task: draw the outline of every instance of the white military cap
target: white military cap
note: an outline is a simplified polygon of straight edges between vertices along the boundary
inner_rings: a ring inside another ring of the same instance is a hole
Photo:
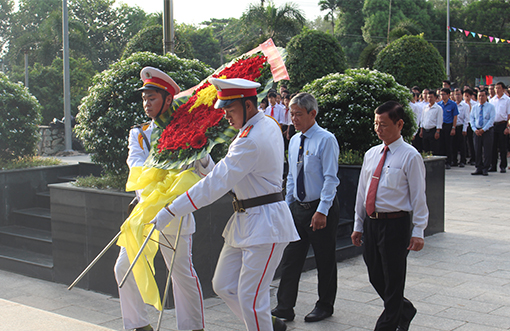
[[[210,77],[209,82],[214,85],[217,91],[218,99],[214,107],[217,109],[222,108],[228,105],[237,99],[249,97],[257,95],[257,88],[261,86],[261,84],[248,80],[240,78],[223,79],[211,78]]]
[[[140,72],[140,77],[143,82],[143,86],[139,90],[157,89],[166,91],[171,94],[174,95],[178,94],[181,91],[179,87],[172,78],[162,71],[156,68],[152,67],[144,67]]]

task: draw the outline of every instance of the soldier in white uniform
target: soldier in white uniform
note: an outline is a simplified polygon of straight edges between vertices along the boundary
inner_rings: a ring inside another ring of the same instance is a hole
[[[283,148],[282,134],[277,122],[257,110],[256,88],[261,84],[242,79],[209,79],[218,91],[218,101],[214,108],[224,108],[226,120],[240,132],[230,146],[227,156],[220,161],[210,173],[193,187],[160,211],[152,222],[158,230],[164,229],[169,222],[176,223],[179,217],[212,203],[231,190],[235,193],[234,211],[223,232],[225,242],[217,264],[213,281],[214,290],[240,319],[244,321],[247,330],[286,330],[285,323],[279,319],[271,317],[269,287],[284,250],[288,243],[299,239],[291,214],[282,194]]]
[[[190,213],[184,216],[180,239],[172,274],[172,281],[177,323],[178,330],[202,330],[205,325],[201,284],[194,269],[191,257],[192,235],[195,231],[195,222],[192,213]],[[144,108],[147,115],[152,121],[132,128],[129,134],[129,152],[127,160],[128,167],[142,166],[149,155],[150,149],[150,142],[158,137],[151,138],[153,129],[157,127],[155,120],[170,109],[173,102],[173,98],[180,90],[176,83],[167,75],[158,69],[150,67],[144,67],[140,74],[144,84],[141,88]],[[141,296],[133,275],[131,274],[119,292],[124,329],[147,330],[152,330],[148,316],[147,307]],[[130,265],[126,249],[122,246],[114,269],[117,283],[121,282]],[[209,156],[194,163],[195,171],[198,175],[206,174],[214,167],[214,163]],[[171,243],[175,243],[178,221],[162,231]],[[161,245],[160,249],[168,267],[172,257],[173,251]],[[140,192],[136,192],[140,200]]]

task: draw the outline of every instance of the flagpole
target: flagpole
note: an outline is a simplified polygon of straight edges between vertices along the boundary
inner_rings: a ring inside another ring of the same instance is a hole
[[[450,0],[447,0],[447,18],[446,41],[447,39],[446,46],[446,71],[447,79],[450,80],[450,36],[449,32],[450,28]]]

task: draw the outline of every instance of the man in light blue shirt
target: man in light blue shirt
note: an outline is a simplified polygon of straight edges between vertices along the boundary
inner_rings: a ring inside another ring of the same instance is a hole
[[[320,127],[315,121],[318,110],[317,100],[310,94],[306,93],[299,93],[289,103],[292,121],[296,129],[302,132],[293,136],[289,144],[289,173],[287,179],[287,188],[286,200],[291,210],[295,225],[302,240],[291,242],[285,249],[281,264],[282,274],[277,296],[279,305],[271,311],[273,315],[290,321],[295,318],[294,309],[296,301],[301,271],[310,245],[313,247],[318,273],[318,291],[319,299],[316,303],[315,308],[305,317],[305,321],[310,322],[319,321],[332,315],[337,286],[336,249],[336,236],[339,218],[339,203],[336,197],[336,189],[339,183],[337,175],[339,149],[337,141],[334,135]]]
[[[487,90],[482,90],[478,92],[478,99],[479,103],[472,108],[470,116],[470,123],[474,133],[473,138],[475,150],[476,162],[476,171],[471,174],[473,175],[479,175],[488,176],[489,168],[491,164],[493,139],[494,132],[493,127],[496,113],[493,105],[487,101]]]

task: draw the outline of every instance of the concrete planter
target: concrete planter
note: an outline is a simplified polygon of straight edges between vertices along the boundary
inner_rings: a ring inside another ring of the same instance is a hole
[[[134,197],[134,193],[128,193],[77,187],[68,183],[50,185],[54,273],[56,282],[70,284],[118,232],[121,225],[127,217],[127,206]],[[225,196],[211,206],[203,208],[194,213],[197,223],[197,230],[193,237],[193,261],[202,284],[204,297],[209,297],[214,295],[211,282],[218,256],[223,244],[222,231],[232,212],[231,198]],[[119,250],[119,246],[114,246],[108,251],[87,275],[77,286],[83,288],[110,294],[114,296],[118,295],[113,269]],[[156,280],[162,294],[167,277],[166,270],[162,256],[158,253],[156,257]],[[174,304],[171,296],[168,303]]]

